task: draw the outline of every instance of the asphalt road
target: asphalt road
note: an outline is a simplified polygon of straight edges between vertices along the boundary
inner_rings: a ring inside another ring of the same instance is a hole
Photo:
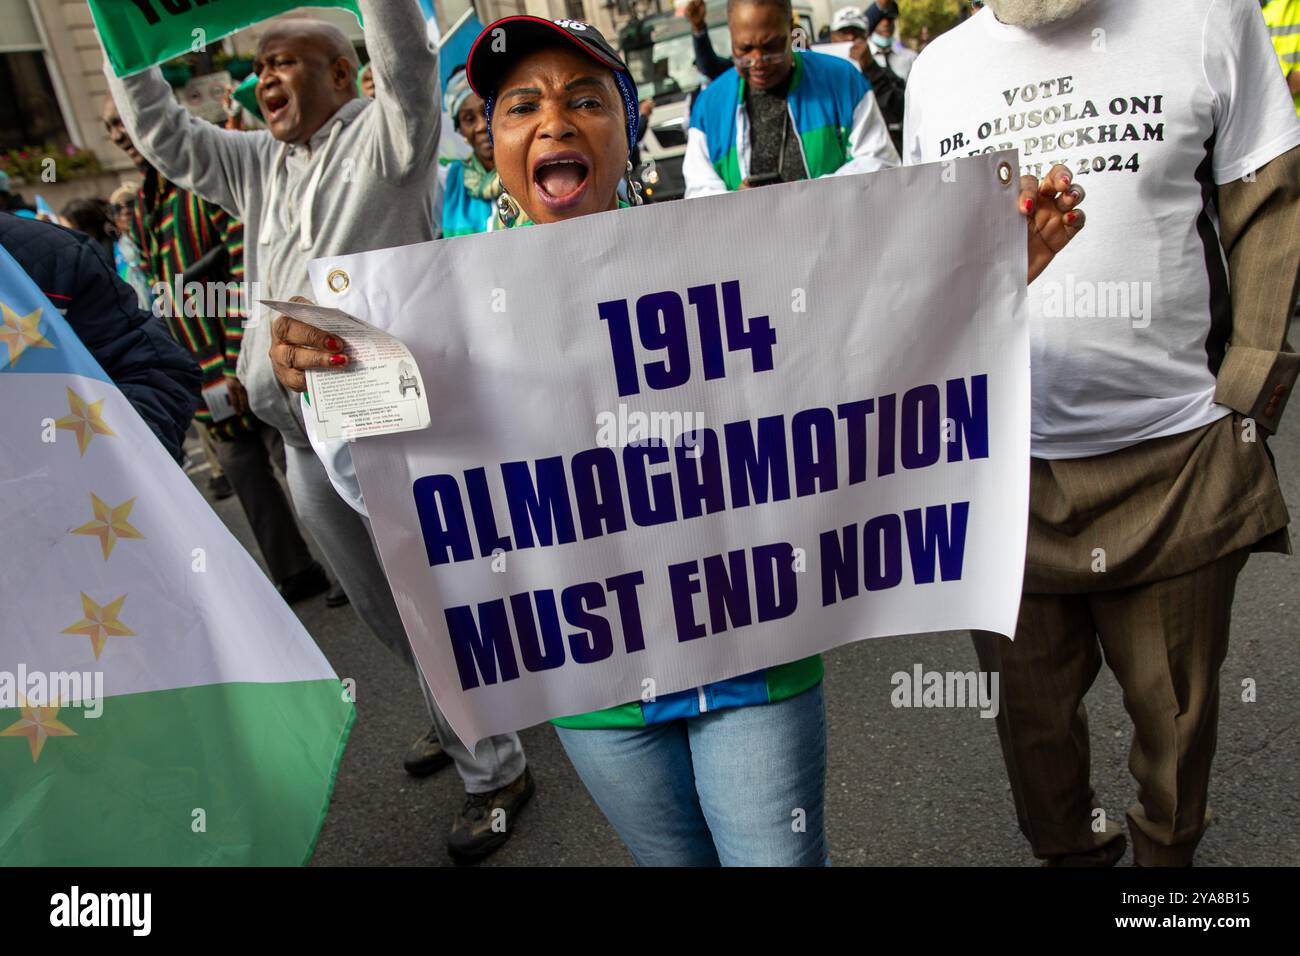
[[[1018,832],[993,722],[970,709],[895,709],[890,704],[891,674],[922,664],[926,670],[975,670],[977,661],[965,632],[863,641],[827,654],[829,757],[827,785],[828,830],[834,865],[1031,865],[1036,863]],[[1222,674],[1220,734],[1210,798],[1216,820],[1201,843],[1197,865],[1297,865],[1300,859],[1300,560],[1277,555],[1253,556],[1239,582],[1230,650]],[[428,727],[414,675],[363,628],[349,608],[330,610],[319,597],[296,608],[339,675],[356,679],[358,713],[313,865],[452,865],[445,851],[445,830],[464,797],[454,768],[418,781],[404,773],[400,762],[408,744]],[[482,866],[630,865],[631,859],[574,774],[551,727],[543,724],[521,734],[538,787],[509,844]],[[1104,668],[1089,697],[1094,786],[1110,818],[1121,821],[1136,795],[1127,767],[1130,728],[1114,678]],[[1300,410],[1295,409],[1272,444],[1292,515],[1300,515]],[[251,551],[257,552],[235,498],[213,503],[216,510]],[[1242,680],[1256,681],[1257,701],[1242,702]],[[202,489],[208,474],[200,469],[192,475]]]

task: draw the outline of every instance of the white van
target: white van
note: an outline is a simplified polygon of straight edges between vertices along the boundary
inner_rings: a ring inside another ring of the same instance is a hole
[[[670,12],[632,22],[619,33],[619,44],[643,100],[652,96],[655,104],[641,148],[641,165],[638,171],[645,199],[652,202],[683,198],[685,188],[682,171],[691,102],[705,81],[694,66],[694,51],[690,23],[683,17]],[[724,59],[730,56],[731,44],[726,21],[727,0],[709,0],[707,7],[708,32],[715,53]],[[822,25],[815,16],[813,2],[798,0],[791,5],[800,25],[795,42],[804,45],[812,43]]]

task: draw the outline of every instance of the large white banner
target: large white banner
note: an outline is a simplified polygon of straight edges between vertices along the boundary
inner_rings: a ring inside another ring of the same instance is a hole
[[[384,564],[418,660],[447,718],[466,742],[566,715],[637,701],[648,709],[673,694],[871,637],[969,627],[1013,634],[1023,576],[1029,481],[1029,349],[1025,314],[1026,228],[1016,209],[1017,175],[1001,183],[998,169],[1019,170],[1014,153],[780,186],[314,262],[315,299],[390,331],[411,349],[429,393],[432,423],[426,430],[354,440],[352,452]]]

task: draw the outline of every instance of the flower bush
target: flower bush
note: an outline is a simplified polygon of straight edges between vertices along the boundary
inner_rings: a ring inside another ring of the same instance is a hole
[[[104,170],[94,151],[70,144],[61,147],[49,142],[43,147],[29,146],[0,152],[0,169],[14,179],[30,184],[40,184],[48,159],[54,159],[56,181],[60,182],[84,176],[98,174]]]

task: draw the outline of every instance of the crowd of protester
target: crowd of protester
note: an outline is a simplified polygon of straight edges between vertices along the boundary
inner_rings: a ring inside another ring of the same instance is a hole
[[[1049,77],[1070,72],[1067,51],[1100,23],[1111,33],[1116,79],[1138,72],[1169,90],[1209,78],[1206,98],[1165,97],[1169,135],[1146,151],[1147,179],[1090,176],[1093,245],[1083,252],[1069,245],[1085,226],[1080,168],[1040,168],[1020,183],[1031,285],[1060,255],[1079,273],[1106,279],[1119,262],[1159,262],[1160,331],[1053,320],[1030,295],[1035,357],[1031,514],[1025,589],[1017,640],[974,634],[982,666],[1001,673],[1003,700],[997,724],[1021,828],[1037,856],[1054,865],[1112,865],[1125,851],[1124,830],[1093,825],[1084,696],[1105,660],[1121,683],[1134,728],[1132,769],[1140,788],[1128,825],[1138,864],[1188,865],[1202,834],[1234,584],[1251,551],[1288,549],[1286,508],[1263,439],[1275,431],[1300,363],[1286,341],[1300,259],[1300,5],[1290,0],[1195,0],[1175,19],[1117,0],[1002,0],[968,5],[969,21],[941,36],[900,43],[896,2],[838,9],[822,40],[849,45],[847,57],[796,49],[791,0],[730,0],[730,57],[713,50],[702,0],[685,6],[704,87],[691,104],[685,163],[686,199],[941,159],[939,140],[1003,98],[1004,76]],[[214,473],[213,494],[237,496],[270,574],[290,604],[326,593],[330,606],[350,605],[368,629],[416,671],[432,724],[406,754],[407,771],[421,776],[455,764],[467,793],[447,836],[457,860],[479,860],[506,842],[535,787],[517,734],[489,738],[472,754],[448,727],[417,668],[374,547],[346,444],[312,446],[298,401],[307,368],[346,368],[346,343],[250,304],[217,316],[175,297],[187,283],[257,283],[263,298],[309,295],[308,261],[321,257],[557,221],[640,203],[630,165],[654,104],[641,100],[619,52],[592,26],[517,16],[499,22],[507,44],[479,43],[438,91],[438,64],[415,2],[359,0],[371,62],[363,67],[344,34],[316,20],[276,20],[262,33],[255,61],[258,130],[243,130],[238,108],[224,130],[187,113],[157,69],[111,81],[102,122],[139,177],[106,199],[77,199],[62,210],[65,255],[87,255],[72,285],[60,278],[75,329],[91,342],[159,336],[158,315],[175,341],[157,369],[123,369],[120,355],[101,358],[176,457],[191,413]],[[638,703],[554,721],[566,755],[639,864],[823,864],[829,856],[823,819],[827,735],[818,656],[673,696],[672,707]],[[0,214],[0,241],[12,251],[43,226]],[[444,110],[464,148],[456,159],[438,158]],[[582,160],[530,166],[539,149],[559,144]],[[33,210],[0,179],[0,209],[30,218]],[[1095,542],[1108,542],[1108,574],[1088,574]],[[1258,444],[1238,440],[1246,418],[1262,431]],[[790,806],[807,810],[806,829],[790,828]],[[94,328],[111,304],[114,328]],[[304,528],[325,559],[312,559]]]

